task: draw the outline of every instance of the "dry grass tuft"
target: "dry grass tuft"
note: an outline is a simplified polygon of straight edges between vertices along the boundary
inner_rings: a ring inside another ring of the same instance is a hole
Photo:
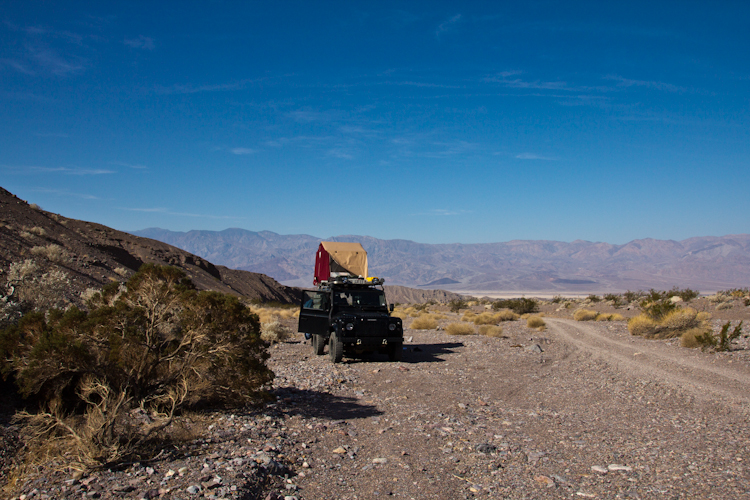
[[[546,324],[542,318],[538,316],[529,316],[527,319],[527,327],[532,328],[543,328],[547,325]]]
[[[63,264],[69,262],[70,258],[67,252],[59,245],[52,244],[45,246],[36,246],[31,249],[31,254],[44,257],[51,262]]]
[[[462,316],[461,321],[468,322],[473,322],[474,320],[477,316],[473,311],[468,311]]]
[[[625,319],[626,318],[622,315],[618,313],[614,313],[610,315],[610,321],[624,321]]]
[[[584,309],[580,309],[575,311],[573,316],[574,320],[579,321],[589,321],[596,320],[598,315],[596,311]]]
[[[709,333],[709,330],[705,328],[692,328],[685,331],[680,335],[680,343],[682,347],[689,348],[696,348],[702,346],[702,343],[697,338],[702,337]]]
[[[648,338],[653,336],[659,327],[658,323],[645,315],[643,314],[632,318],[628,322],[628,329],[632,335],[642,336]]]
[[[495,315],[499,320],[500,321],[514,321],[518,319],[519,319],[519,315],[514,312],[510,310],[502,310]]]
[[[430,314],[423,314],[413,320],[410,326],[411,329],[424,330],[433,330],[437,328],[438,322],[436,318]]]
[[[475,325],[497,325],[500,320],[496,315],[486,312],[481,313],[481,314],[474,316],[472,320]]]
[[[44,237],[47,234],[45,229],[37,226],[32,228],[28,231],[40,237]]]
[[[448,335],[471,335],[475,334],[475,330],[473,325],[468,323],[462,322],[453,322],[448,325],[445,330]]]
[[[477,332],[481,335],[489,337],[502,337],[503,330],[502,327],[494,325],[480,325]]]
[[[278,321],[273,321],[268,323],[263,323],[261,326],[261,332],[260,336],[262,340],[273,343],[284,342],[292,335],[288,328],[284,326]]]

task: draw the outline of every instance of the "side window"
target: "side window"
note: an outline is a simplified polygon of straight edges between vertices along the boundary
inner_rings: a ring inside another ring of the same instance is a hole
[[[328,295],[325,293],[313,291],[304,291],[303,300],[303,308],[308,309],[324,311],[328,310]]]

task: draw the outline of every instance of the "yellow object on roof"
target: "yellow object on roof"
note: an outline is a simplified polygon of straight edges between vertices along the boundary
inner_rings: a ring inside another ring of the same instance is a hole
[[[364,278],[368,278],[368,266],[367,253],[360,243],[346,242],[324,242],[320,244],[330,256],[331,260],[331,272],[347,272],[355,276],[361,276]],[[334,269],[334,263],[343,269]]]

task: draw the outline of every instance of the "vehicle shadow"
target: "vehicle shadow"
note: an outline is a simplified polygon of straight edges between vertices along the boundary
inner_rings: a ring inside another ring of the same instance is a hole
[[[315,418],[333,420],[341,420],[360,419],[377,416],[383,414],[374,404],[366,403],[355,397],[339,396],[321,391],[299,389],[292,387],[283,387],[273,391],[279,398],[276,403],[269,406],[280,410],[290,416],[298,415],[307,418]]]
[[[465,346],[459,342],[453,342],[451,343],[427,344],[405,344],[403,353],[402,362],[411,364],[422,363],[444,362],[441,356],[453,354],[457,348]],[[383,362],[388,361],[388,356],[378,353],[365,354],[361,358],[345,359],[345,362],[351,363],[355,363],[363,361],[376,362]]]

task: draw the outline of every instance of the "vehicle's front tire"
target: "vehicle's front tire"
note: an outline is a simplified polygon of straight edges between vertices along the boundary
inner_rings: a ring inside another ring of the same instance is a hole
[[[325,342],[323,336],[319,334],[312,334],[312,345],[315,355],[324,355],[324,350]]]
[[[402,360],[403,352],[403,347],[401,343],[396,344],[389,344],[388,349],[388,356],[390,361],[395,362]]]
[[[331,333],[329,340],[329,357],[333,363],[338,363],[342,361],[343,355],[344,346],[343,345],[343,341],[339,339],[339,335],[337,331]]]

